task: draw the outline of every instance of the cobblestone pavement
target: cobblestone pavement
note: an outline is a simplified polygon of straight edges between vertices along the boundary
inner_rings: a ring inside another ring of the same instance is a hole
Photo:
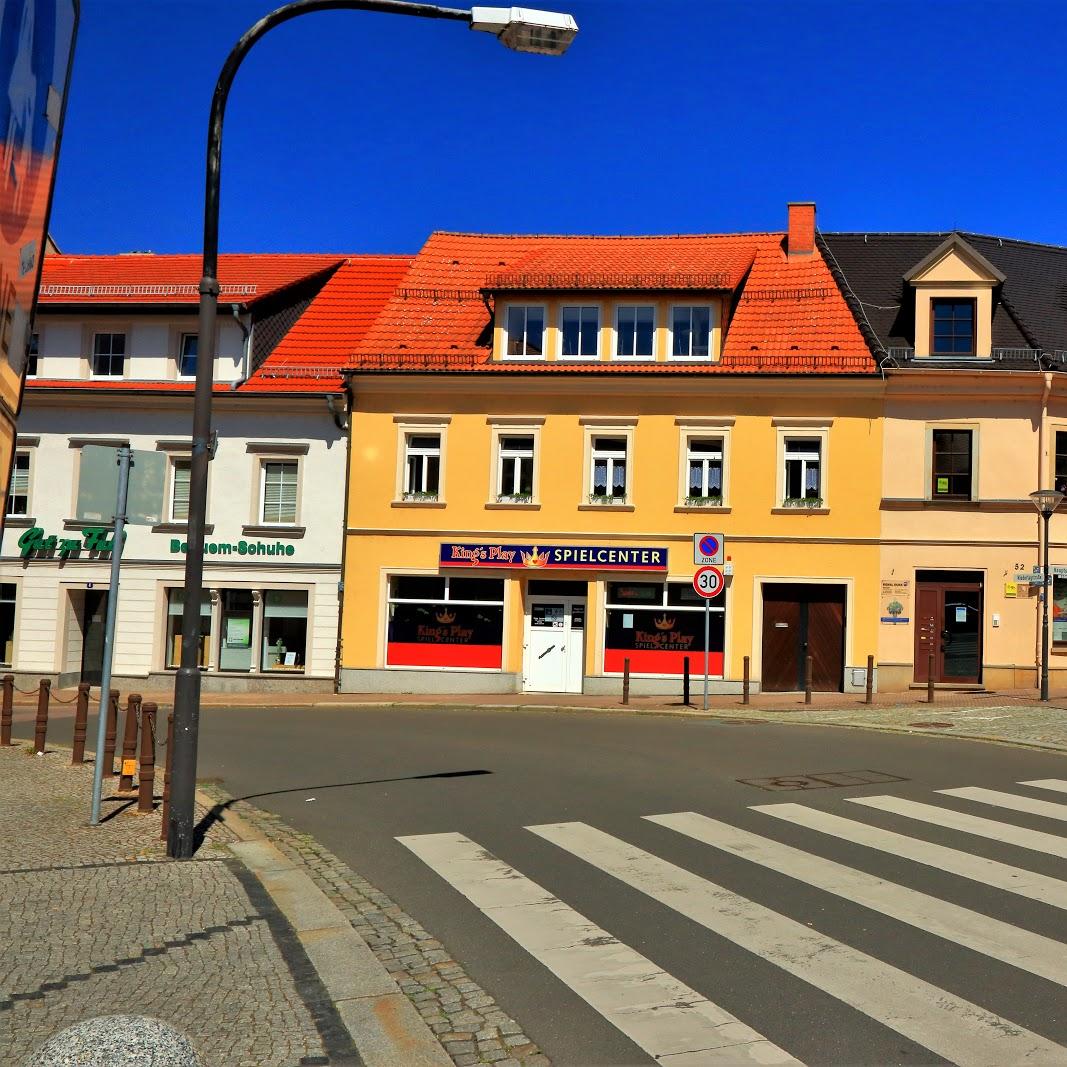
[[[17,1065],[58,1030],[89,1017],[126,1012],[151,1015],[172,1023],[189,1036],[207,1067],[286,1067],[357,1062],[348,1035],[295,936],[258,881],[224,847],[232,832],[215,822],[194,862],[168,862],[159,838],[159,815],[134,815],[120,798],[108,796],[104,811],[113,816],[96,828],[87,826],[92,767],[69,767],[69,751],[33,756],[25,745],[0,750],[0,1063]]]
[[[550,1067],[550,1061],[524,1033],[520,1025],[498,1006],[494,998],[479,986],[450,955],[445,947],[395,904],[310,836],[294,830],[274,815],[242,801],[235,801],[216,784],[201,785],[201,792],[240,817],[266,837],[288,857],[302,864],[315,882],[346,917],[417,1008],[458,1067],[489,1063],[502,1067]]]

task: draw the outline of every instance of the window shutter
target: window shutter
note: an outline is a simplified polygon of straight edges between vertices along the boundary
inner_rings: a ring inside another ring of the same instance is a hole
[[[172,521],[188,521],[190,480],[190,464],[186,461],[174,462],[173,471],[171,517]]]

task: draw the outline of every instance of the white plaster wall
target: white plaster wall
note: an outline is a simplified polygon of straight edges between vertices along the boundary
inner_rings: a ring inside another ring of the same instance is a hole
[[[306,674],[330,677],[335,666],[345,475],[345,441],[322,400],[303,401],[289,409],[245,395],[240,411],[217,410],[215,420],[220,442],[210,470],[208,520],[214,527],[207,540],[235,544],[242,540],[294,545],[293,556],[205,556],[205,587],[306,588],[309,594],[309,623]],[[19,422],[20,438],[32,441],[30,515],[47,536],[80,537],[80,526],[63,528],[75,513],[75,479],[79,450],[69,446],[70,438],[128,438],[133,449],[157,452],[157,443],[189,439],[190,417],[186,410],[160,408],[145,398],[145,410],[105,408],[106,398],[85,397],[70,405],[46,406],[29,392]],[[77,657],[66,620],[68,588],[108,587],[108,560],[21,560],[18,542],[27,527],[9,525],[0,540],[0,581],[20,581],[14,670],[50,672],[68,668]],[[120,589],[115,674],[140,675],[162,668],[164,613],[161,588],[182,585],[185,556],[172,550],[172,542],[185,540],[181,532],[129,526]],[[290,538],[246,533],[244,528],[257,522],[259,452],[248,452],[248,443],[307,444],[307,453],[298,457],[303,467],[298,519],[305,529],[304,536]]]

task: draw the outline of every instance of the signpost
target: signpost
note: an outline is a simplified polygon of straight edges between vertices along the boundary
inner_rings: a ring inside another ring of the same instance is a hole
[[[725,584],[723,572],[718,566],[706,565],[698,568],[693,577],[693,588],[705,601],[704,652],[704,675],[703,708],[708,710],[709,668],[710,620],[710,601],[721,593]],[[721,555],[722,543],[720,538],[716,547]],[[715,535],[705,535],[705,539],[711,539]],[[694,538],[695,552],[699,546]]]

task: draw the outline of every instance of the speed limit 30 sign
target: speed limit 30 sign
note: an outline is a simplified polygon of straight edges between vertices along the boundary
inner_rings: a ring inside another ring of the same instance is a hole
[[[698,594],[706,599],[712,599],[721,593],[725,585],[723,571],[717,566],[703,566],[696,571],[693,578],[693,587]]]

